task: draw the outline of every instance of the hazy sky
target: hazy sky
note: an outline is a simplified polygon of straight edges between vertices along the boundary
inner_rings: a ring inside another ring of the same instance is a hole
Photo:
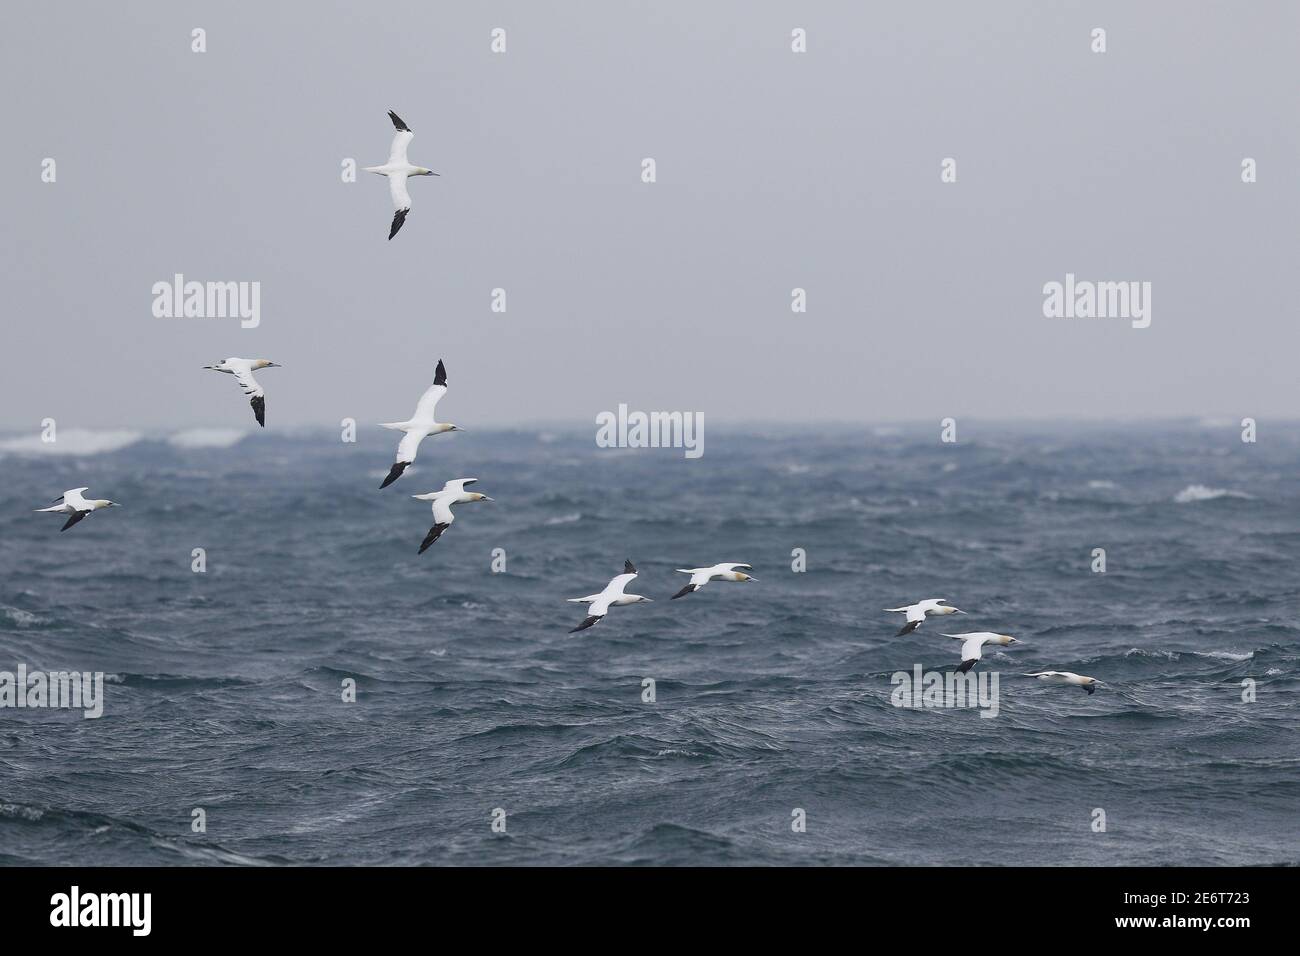
[[[817,3],[609,2],[422,3],[377,6],[360,3],[26,3],[9,10],[0,44],[5,149],[0,152],[4,293],[0,427],[36,430],[47,415],[64,427],[251,426],[251,414],[233,382],[199,367],[229,355],[269,358],[286,366],[263,374],[270,426],[404,419],[444,357],[452,386],[440,416],[468,427],[542,421],[588,426],[602,409],[701,411],[710,422],[1035,417],[1296,416],[1298,322],[1300,7],[1292,3]],[[1070,271],[1081,279],[1150,281],[1153,322],[1143,330],[1122,319],[1045,319],[1042,286]],[[236,319],[155,319],[151,286],[180,272],[188,279],[261,282],[261,327],[244,330]],[[401,234],[386,242],[392,210],[385,180],[365,173],[343,184],[340,162],[384,163],[392,136],[390,107],[416,132],[409,158],[443,174],[410,182],[414,206]],[[808,313],[791,313],[791,288],[807,289]],[[1242,157],[1258,161],[1258,183],[1241,183]],[[507,289],[508,312],[489,311],[492,288]],[[957,183],[939,182],[944,157],[957,159]],[[789,50],[794,27],[807,29],[807,54]],[[507,53],[490,52],[492,28],[507,30]],[[1107,53],[1090,51],[1092,28],[1107,29]],[[656,159],[658,182],[640,182],[642,158]],[[207,53],[191,53],[192,28],[206,29]],[[43,158],[57,160],[57,183],[41,182]]]

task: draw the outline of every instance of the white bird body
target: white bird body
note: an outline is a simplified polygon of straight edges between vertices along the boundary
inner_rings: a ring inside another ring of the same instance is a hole
[[[411,496],[414,498],[431,502],[434,524],[423,541],[417,553],[422,553],[428,549],[455,520],[451,505],[494,500],[486,495],[465,491],[465,486],[479,480],[475,478],[448,480],[440,491]]]
[[[89,488],[82,487],[66,491],[58,498],[53,506],[35,510],[35,513],[56,513],[72,515],[60,531],[65,531],[94,511],[110,507],[119,506],[116,502],[106,499],[87,499],[81,494]]]
[[[1096,686],[1103,685],[1103,682],[1091,677],[1076,674],[1072,672],[1045,671],[1025,674],[1024,676],[1037,678],[1046,682],[1064,684],[1082,687],[1089,695],[1093,694]]]
[[[276,363],[263,359],[250,359],[231,357],[213,365],[205,366],[203,368],[234,375],[237,382],[246,395],[250,396],[250,404],[254,412],[255,418],[260,426],[265,427],[265,392],[253,376],[253,371],[265,368],[281,367]]]
[[[599,622],[608,612],[611,607],[627,605],[651,601],[652,599],[639,595],[626,593],[625,588],[639,574],[631,562],[627,559],[623,573],[612,578],[603,590],[597,594],[567,600],[573,603],[584,603],[589,605],[589,613],[580,625],[569,632],[573,633],[588,628]]]
[[[947,604],[946,599],[938,598],[936,599],[926,599],[913,604],[895,608],[883,609],[888,612],[897,612],[905,614],[906,623],[896,636],[901,636],[916,630],[927,617],[961,613],[967,613]]]
[[[411,176],[439,176],[429,169],[411,164],[407,158],[407,147],[415,135],[393,111],[388,112],[396,130],[390,149],[389,160],[383,165],[364,167],[364,171],[386,176],[389,180],[390,193],[395,211],[390,228],[389,241],[400,230],[411,207],[411,201],[407,186],[407,179]]]
[[[1007,646],[1023,643],[1012,636],[989,632],[972,632],[964,634],[942,634],[941,636],[957,639],[963,641],[961,652],[962,662],[959,671],[964,673],[974,667],[976,662],[981,659],[983,647],[987,644]]]
[[[386,487],[402,475],[404,470],[415,461],[420,444],[425,437],[452,431],[463,431],[458,425],[437,422],[435,416],[436,406],[447,390],[446,370],[441,358],[436,368],[434,383],[423,393],[411,418],[405,421],[381,423],[381,427],[405,432],[398,446],[395,462],[380,488]]]
[[[673,599],[679,598],[700,589],[712,580],[718,580],[736,582],[756,582],[757,579],[736,569],[740,568],[751,569],[751,565],[739,563],[722,563],[710,567],[689,569],[675,569],[680,573],[691,574],[690,582],[674,595]]]

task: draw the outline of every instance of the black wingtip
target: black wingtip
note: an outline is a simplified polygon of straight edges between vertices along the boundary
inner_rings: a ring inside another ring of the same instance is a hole
[[[678,592],[674,595],[672,599],[677,599],[685,596],[695,590],[695,586],[691,584],[687,584]]]
[[[582,621],[578,626],[570,630],[569,633],[574,633],[588,628],[592,626],[600,620],[600,616],[589,616]]]
[[[434,525],[425,537],[417,553],[421,554],[431,546],[441,535],[450,524],[440,523]]]
[[[963,661],[957,669],[959,673],[965,673],[969,671],[976,665],[976,659],[970,659],[972,660]]]
[[[912,632],[920,626],[920,621],[908,622],[895,636],[902,636]]]
[[[624,574],[638,574],[637,570],[629,559],[625,559]]]
[[[443,360],[441,358],[437,365],[435,373],[434,385],[438,385],[445,386],[447,382],[446,371]]]
[[[1084,689],[1088,695],[1092,695],[1095,691],[1095,688],[1091,685],[1084,685]]]
[[[87,516],[91,512],[87,511],[78,511],[73,513],[65,524],[60,530],[61,532],[69,529]]]
[[[393,111],[389,109],[388,114],[394,125],[398,131],[410,131],[409,128],[401,118]]]
[[[254,396],[250,401],[256,420],[261,427],[265,428],[265,399],[261,396]]]
[[[396,211],[390,227],[390,232],[387,239],[391,240],[402,227],[410,209]]]
[[[389,473],[380,486],[380,490],[387,487],[401,476],[409,463],[407,462],[396,462],[391,468]]]

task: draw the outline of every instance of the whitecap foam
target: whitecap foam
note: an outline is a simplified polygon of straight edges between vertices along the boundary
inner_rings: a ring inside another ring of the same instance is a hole
[[[572,523],[579,521],[582,517],[581,512],[575,512],[547,518],[544,523],[546,525],[558,525]]]
[[[44,442],[40,433],[0,439],[0,454],[89,456],[117,451],[136,443],[143,437],[140,432],[123,430],[55,429],[55,441]]]
[[[1190,503],[1228,497],[1228,498],[1249,499],[1252,497],[1242,492],[1232,490],[1211,488],[1200,484],[1191,484],[1181,491],[1172,499],[1177,503]]]
[[[1117,487],[1116,482],[1109,480],[1090,480],[1087,484],[1087,488],[1100,490],[1105,489],[1113,489]]]
[[[5,618],[18,627],[29,627],[39,622],[39,618],[31,612],[5,605],[0,607],[0,612],[2,612]]]
[[[1243,653],[1224,651],[1208,652],[1206,656],[1219,659],[1237,662],[1251,659],[1254,655],[1253,652]]]
[[[194,428],[176,432],[167,439],[168,443],[178,448],[187,449],[214,448],[222,449],[231,447],[247,436],[247,430],[231,428]]]

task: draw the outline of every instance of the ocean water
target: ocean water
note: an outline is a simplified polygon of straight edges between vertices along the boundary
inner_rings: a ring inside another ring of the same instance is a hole
[[[1300,862],[1300,574],[1300,427],[1263,424],[1258,444],[1243,444],[1233,422],[1101,427],[1009,427],[963,422],[958,445],[940,445],[936,426],[709,431],[703,458],[687,461],[679,449],[597,450],[592,432],[480,431],[428,441],[414,470],[381,494],[393,438],[375,429],[344,445],[335,433],[67,433],[57,455],[26,439],[0,439],[0,669],[105,671],[104,716],[89,720],[71,711],[0,709],[0,863],[23,864],[1268,864]],[[992,630],[1017,635],[1024,645],[990,652],[975,670],[999,675],[999,712],[894,707],[892,673],[951,669],[960,657],[946,630]],[[428,505],[408,497],[466,475],[496,502],[457,507],[457,523],[423,556],[415,552],[431,521]],[[642,572],[634,588],[656,603],[615,609],[596,627],[570,636],[585,609],[564,600],[600,589],[628,557]],[[61,518],[30,513],[65,488],[83,485],[124,504],[60,534]],[[672,569],[725,561],[752,563],[759,584],[715,584],[678,602],[668,599],[686,580]],[[940,596],[971,612],[895,638],[900,619],[880,609]],[[1041,668],[1084,672],[1107,683],[1094,695],[1017,676]],[[1106,548],[1106,573],[1091,571],[1093,548]],[[192,549],[206,549],[207,572],[192,572]],[[344,679],[357,681],[356,703],[341,700]],[[656,702],[642,702],[643,679],[655,680]],[[194,809],[206,813],[206,833],[191,831]],[[792,571],[793,549],[806,552],[806,572]],[[494,809],[505,810],[505,833],[492,831]],[[796,809],[806,813],[806,833],[791,829]]]

